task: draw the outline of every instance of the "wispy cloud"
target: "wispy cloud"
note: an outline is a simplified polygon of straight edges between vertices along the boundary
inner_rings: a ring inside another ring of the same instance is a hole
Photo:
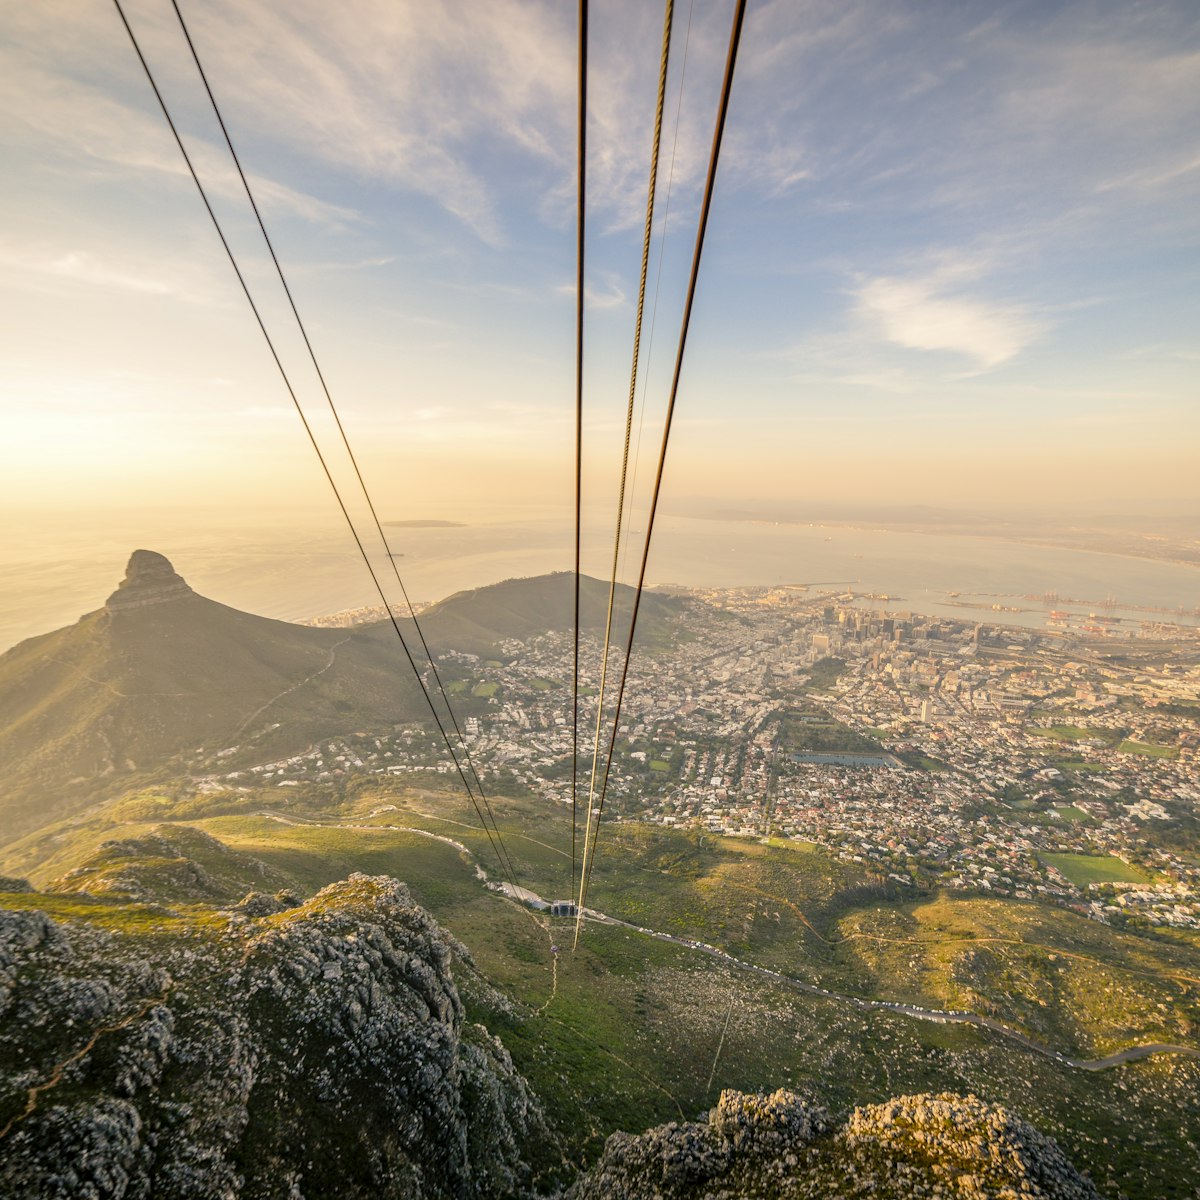
[[[835,382],[868,388],[898,395],[910,395],[918,390],[920,384],[908,373],[895,368],[870,371],[853,372],[835,378]]]
[[[165,278],[140,277],[108,266],[89,253],[73,252],[47,263],[45,269],[50,274],[75,281],[107,288],[114,288],[157,295],[171,295],[175,289]]]
[[[0,244],[0,272],[10,285],[39,291],[71,289],[94,289],[101,293],[119,292],[134,295],[173,297],[195,303],[219,303],[225,292],[216,284],[206,268],[192,265],[166,273],[159,264],[142,256],[104,254],[75,246],[65,248],[40,245],[18,246],[9,241]]]
[[[1200,154],[1188,153],[1183,159],[1172,162],[1155,163],[1118,177],[1106,180],[1097,185],[1097,191],[1104,192],[1126,189],[1141,190],[1157,190],[1182,181],[1200,172]]]
[[[975,360],[984,371],[1013,359],[1044,330],[1044,325],[1022,306],[1001,303],[964,290],[941,275],[911,278],[879,277],[865,281],[857,290],[857,312],[890,343],[912,350],[952,352]]]
[[[306,269],[310,271],[328,271],[349,272],[373,270],[396,263],[399,257],[395,255],[380,255],[355,260],[315,262],[307,264]]]
[[[718,337],[692,345],[717,366],[694,385],[712,393],[736,377],[747,415],[823,394],[865,411],[915,410],[919,398],[1011,397],[1044,368],[1068,383],[1105,374],[1129,342],[1166,338],[1179,347],[1173,380],[1186,370],[1186,256],[1163,252],[1194,236],[1200,173],[1200,58],[1189,0],[1062,0],[1061,4],[928,5],[916,0],[761,0],[749,9],[701,289]],[[279,216],[279,250],[333,348],[339,339],[364,386],[403,356],[420,405],[462,405],[414,427],[453,446],[456,429],[544,432],[550,400],[525,422],[478,410],[480,394],[538,387],[557,404],[571,364],[566,322],[575,198],[575,10],[554,0],[358,0],[345,6],[320,0],[181,0],[234,136],[265,205]],[[45,0],[0,12],[0,138],[24,166],[10,202],[13,251],[0,265],[15,291],[47,290],[103,317],[107,291],[134,310],[160,294],[240,304],[177,154],[111,7]],[[616,0],[592,8],[587,312],[616,326],[635,291],[662,6]],[[695,5],[675,170],[662,303],[682,291],[729,27],[728,3]],[[124,0],[223,214],[240,192],[168,4]],[[662,165],[668,164],[688,7],[679,4]],[[271,279],[251,225],[230,222],[254,284]],[[1079,305],[1102,295],[1103,319],[1091,323]],[[386,409],[368,387],[363,411]]]
[[[252,113],[258,126],[320,164],[348,170],[363,180],[403,187],[429,197],[487,242],[498,245],[506,238],[497,201],[477,161],[486,141],[535,160],[554,155],[557,128],[566,126],[557,101],[570,80],[565,61],[558,53],[566,30],[552,6],[501,1],[473,8],[469,25],[452,3],[386,3],[337,7],[306,0],[285,6],[235,4],[228,1],[194,11],[199,46],[221,46],[216,82],[235,112]]]
[[[628,297],[616,276],[610,272],[603,272],[599,282],[585,284],[584,294],[586,307],[591,310],[607,310],[620,308],[626,304]],[[574,282],[561,285],[555,289],[556,294],[574,299],[577,291]]]
[[[130,104],[103,88],[21,57],[12,48],[0,51],[0,113],[4,114],[9,141],[37,146],[40,151],[55,145],[62,154],[140,173],[187,178],[187,169],[159,113]],[[268,212],[288,212],[311,222],[337,227],[359,220],[352,208],[324,201],[281,182],[250,171],[250,181],[261,206]],[[206,187],[215,195],[241,200],[243,191],[224,146],[200,137],[186,136],[189,152]]]
[[[809,0],[800,21],[793,0],[759,5],[747,21],[745,57],[736,86],[729,161],[735,177],[794,205],[796,213],[874,211],[886,225],[933,216],[974,232],[1054,226],[1053,238],[1079,244],[1104,236],[1115,214],[1169,189],[1192,212],[1200,195],[1200,56],[1191,6],[1164,2],[1135,6],[1073,1],[1052,5],[1001,5],[980,25],[976,6],[879,5],[868,0]],[[1167,231],[1188,221],[1179,208],[1154,215]],[[1069,212],[1072,218],[1064,229],[1058,215]]]

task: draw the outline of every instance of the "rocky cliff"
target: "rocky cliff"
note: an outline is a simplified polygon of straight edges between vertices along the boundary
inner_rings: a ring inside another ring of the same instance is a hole
[[[187,598],[194,598],[196,594],[176,572],[168,559],[157,552],[140,549],[134,551],[128,562],[124,579],[119,584],[117,590],[110,595],[104,607],[111,612],[142,608]]]
[[[314,1199],[318,1197],[462,1198],[522,1195],[528,1185],[524,1149],[543,1132],[540,1110],[500,1042],[466,1020],[450,961],[467,957],[394,879],[356,875],[301,904],[260,894],[231,909],[182,911],[112,902],[109,922],[56,920],[38,907],[0,909],[0,1196],[77,1200],[146,1197]],[[106,902],[64,895],[62,916],[75,904]]]
[[[41,893],[20,879],[0,879],[0,1197],[45,1200],[325,1200],[519,1197],[533,1194],[534,1180],[570,1182],[569,1128],[585,1118],[587,1101],[553,1113],[561,1144],[501,1042],[465,1016],[461,985],[495,1028],[513,1030],[518,1010],[479,976],[468,950],[443,931],[393,878],[353,875],[301,903],[282,872],[190,826],[168,824],[103,843]],[[900,1097],[835,1120],[820,1104],[789,1091],[754,1096],[728,1090],[704,1120],[609,1137],[600,1159],[571,1185],[570,1200],[867,1200],[1099,1200],[1052,1140],[1002,1108],[951,1094]]]
[[[726,1090],[705,1121],[666,1125],[637,1136],[620,1133],[609,1138],[600,1161],[572,1187],[570,1200],[818,1200],[1099,1200],[1093,1185],[1077,1173],[1053,1141],[1003,1109],[974,1098],[947,1094],[910,1096],[856,1109],[843,1124],[834,1123],[824,1109],[787,1090],[759,1097]]]

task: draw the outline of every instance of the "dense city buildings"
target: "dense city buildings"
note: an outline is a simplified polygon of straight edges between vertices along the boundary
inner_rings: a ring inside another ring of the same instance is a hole
[[[1196,814],[1200,793],[1200,632],[1185,625],[1092,616],[1074,624],[1052,609],[1043,628],[1019,628],[991,619],[932,617],[892,609],[889,598],[865,599],[795,587],[690,591],[677,616],[661,621],[635,649],[603,819],[635,819],[704,832],[818,843],[843,859],[864,865],[899,889],[939,886],[1056,901],[1104,922],[1200,927],[1200,864]],[[493,658],[450,652],[440,660],[474,762],[494,790],[521,789],[557,804],[570,804],[570,635],[556,633],[498,643]],[[416,778],[454,772],[441,743],[415,724],[391,732],[335,739],[287,760],[205,777],[204,788],[333,779],[361,772]],[[591,635],[584,640],[583,746],[595,723],[601,644]],[[580,788],[589,788],[591,755],[580,766]],[[610,650],[610,682],[622,657]]]

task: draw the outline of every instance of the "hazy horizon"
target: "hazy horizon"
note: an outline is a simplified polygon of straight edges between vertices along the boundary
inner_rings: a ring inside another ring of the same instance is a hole
[[[947,592],[1025,595],[1051,592],[1098,604],[1110,597],[1121,605],[1190,612],[1200,607],[1200,566],[1179,556],[1195,549],[1191,523],[1155,522],[1164,540],[1147,544],[1142,524],[1110,525],[1108,533],[1094,534],[1068,522],[1020,524],[1016,513],[904,510],[830,509],[802,520],[794,513],[718,512],[700,502],[692,512],[669,506],[659,518],[647,576],[649,584],[712,587],[847,583],[859,592],[881,591],[903,598],[898,606],[936,614]],[[315,505],[306,512],[129,513],[119,522],[109,514],[63,514],[36,532],[11,525],[0,536],[0,653],[19,640],[58,628],[99,607],[117,584],[133,549],[163,552],[198,592],[237,608],[293,622],[381,603],[341,516]],[[451,527],[386,528],[407,592],[414,601],[433,602],[463,589],[569,569],[573,558],[572,515],[560,510],[525,508],[482,514],[446,508],[438,512],[381,513],[384,520],[449,519]],[[610,515],[597,507],[585,509],[583,572],[607,579],[611,563]],[[635,583],[645,522],[634,520],[618,574],[622,582]],[[363,539],[391,603],[402,602],[377,536]]]

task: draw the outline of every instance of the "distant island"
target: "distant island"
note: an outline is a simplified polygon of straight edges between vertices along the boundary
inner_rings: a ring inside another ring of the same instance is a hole
[[[407,528],[457,528],[466,527],[465,523],[456,521],[433,519],[410,519],[406,520],[394,520],[382,522],[385,526]]]

